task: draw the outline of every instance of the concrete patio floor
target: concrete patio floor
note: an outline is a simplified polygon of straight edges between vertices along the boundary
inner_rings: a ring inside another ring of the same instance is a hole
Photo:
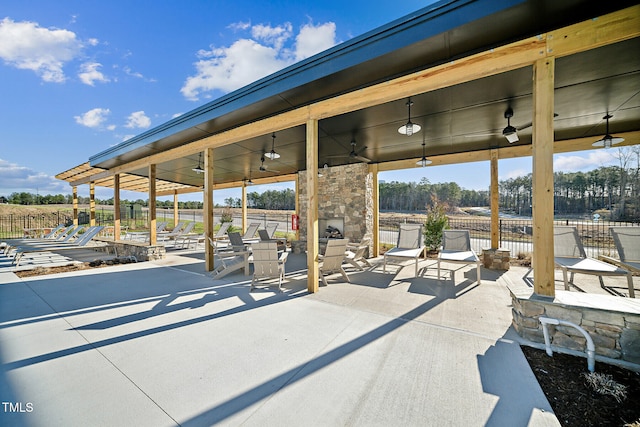
[[[291,254],[287,263],[287,280],[282,294],[270,287],[249,292],[250,277],[237,273],[215,281],[203,272],[203,255],[194,251],[171,251],[165,260],[20,279],[7,269],[0,269],[0,357],[2,362],[1,401],[21,404],[22,412],[0,411],[0,424],[16,426],[156,426],[257,425],[298,426],[379,425],[559,426],[558,422],[517,344],[519,338],[511,329],[511,300],[506,286],[511,279],[526,275],[527,269],[515,267],[507,273],[483,270],[482,285],[477,285],[474,268],[449,265],[457,270],[454,281],[436,278],[435,260],[423,260],[420,278],[412,278],[413,266],[383,272],[380,264],[368,271],[348,270],[351,283],[342,283],[339,274],[316,294],[306,293],[305,256]]]

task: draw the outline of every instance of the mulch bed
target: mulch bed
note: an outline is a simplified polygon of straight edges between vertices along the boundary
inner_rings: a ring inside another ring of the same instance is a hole
[[[616,382],[627,386],[627,397],[619,404],[613,396],[599,394],[589,386],[583,374],[588,373],[586,358],[577,357],[554,352],[553,357],[549,357],[545,351],[523,346],[522,349],[532,370],[562,426],[571,427],[583,427],[592,426],[603,427],[614,426],[618,427],[627,426],[640,427],[640,374],[623,368],[602,363],[596,361],[595,372],[611,375]]]
[[[16,271],[15,273],[19,278],[27,277],[31,277],[52,274],[84,270],[88,269],[104,267],[119,264],[127,264],[133,262],[130,258],[113,258],[115,259],[103,260],[99,260],[88,262],[72,264],[66,266],[48,267],[38,267],[31,270]]]

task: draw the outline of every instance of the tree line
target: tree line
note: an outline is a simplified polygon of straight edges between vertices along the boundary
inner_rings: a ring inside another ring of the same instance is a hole
[[[604,166],[590,171],[569,173],[554,172],[554,208],[557,215],[581,215],[592,214],[598,211],[614,220],[640,221],[640,146],[619,148],[615,154],[619,164],[615,166]],[[490,191],[464,189],[454,182],[432,184],[424,177],[420,182],[381,182],[379,186],[380,209],[390,211],[423,211],[436,202],[443,203],[452,208],[490,205]],[[531,215],[532,197],[532,174],[499,181],[499,202],[501,211],[522,215]],[[249,208],[278,210],[293,210],[295,206],[295,192],[291,189],[266,191],[262,193],[253,192],[247,193],[247,204]],[[37,195],[22,192],[12,194],[4,200],[9,203],[25,205],[60,204],[72,204],[72,195]],[[203,202],[189,201],[180,201],[177,206],[181,209],[203,209]],[[216,203],[216,207],[241,207],[241,199],[231,197],[224,200],[224,204]],[[148,200],[137,199],[132,201],[122,200],[121,205],[137,204],[147,206]],[[157,201],[158,208],[173,208],[173,201]],[[113,198],[103,200],[96,200],[96,204],[113,205]],[[89,204],[89,198],[78,196],[79,204]]]

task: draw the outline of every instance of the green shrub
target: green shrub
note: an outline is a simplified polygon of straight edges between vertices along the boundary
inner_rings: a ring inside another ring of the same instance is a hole
[[[427,216],[424,225],[424,243],[429,251],[437,251],[442,243],[443,231],[444,230],[449,228],[445,207],[436,201],[434,201],[427,209]]]

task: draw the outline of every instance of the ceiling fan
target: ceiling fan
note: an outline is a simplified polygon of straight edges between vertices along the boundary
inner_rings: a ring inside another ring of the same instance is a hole
[[[261,157],[261,164],[259,168],[260,171],[263,172],[267,172],[267,171],[271,172],[275,172],[277,173],[281,171],[270,169],[268,169],[264,164],[265,160],[265,156],[264,153]]]
[[[520,140],[516,132],[523,130],[532,126],[532,122],[527,123],[523,125],[516,127],[512,126],[510,122],[511,119],[514,115],[513,109],[509,106],[505,112],[504,111],[504,116],[507,120],[507,126],[500,132],[494,132],[483,134],[478,134],[466,135],[466,137],[479,137],[486,136],[503,135],[507,139],[509,143],[514,143]],[[554,118],[556,115],[554,113]]]
[[[352,148],[351,147],[351,152],[346,155],[327,156],[330,158],[346,158],[355,160],[366,163],[370,163],[372,160],[361,155],[367,148],[367,146],[363,146],[363,147],[356,151],[356,142],[353,138],[350,143]]]

